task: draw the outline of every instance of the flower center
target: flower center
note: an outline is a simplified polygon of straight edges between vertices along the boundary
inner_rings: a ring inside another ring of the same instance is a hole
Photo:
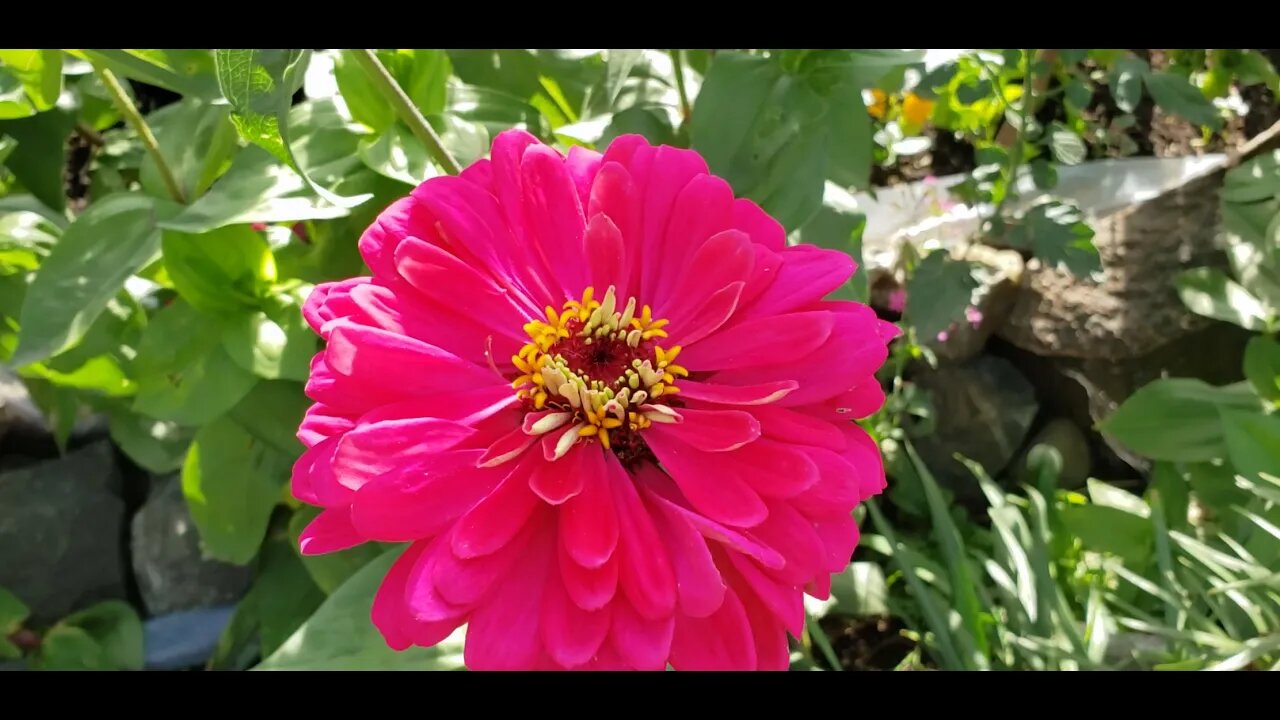
[[[686,369],[673,363],[681,349],[678,345],[665,350],[658,342],[667,336],[665,319],[653,319],[650,306],[643,306],[638,315],[634,296],[619,310],[614,287],[610,287],[601,300],[594,300],[594,288],[587,287],[580,300],[567,300],[560,312],[548,305],[545,319],[529,322],[523,327],[531,339],[511,361],[521,374],[512,383],[528,412],[526,423],[529,434],[544,434],[572,423],[572,427],[561,435],[555,457],[561,457],[578,441],[596,440],[627,460],[647,451],[637,435],[654,422],[678,422],[678,415],[667,405],[678,392],[677,378],[689,376]]]

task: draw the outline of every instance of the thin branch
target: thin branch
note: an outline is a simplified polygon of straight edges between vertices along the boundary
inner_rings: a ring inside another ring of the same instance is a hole
[[[351,54],[362,66],[383,96],[390,102],[399,117],[424,144],[428,152],[448,174],[457,175],[461,170],[460,165],[444,147],[441,139],[377,57],[373,51],[368,49],[353,49]]]
[[[171,197],[180,204],[187,204],[181,187],[171,169],[162,156],[158,143],[150,128],[114,74],[109,69],[90,59],[91,66],[111,94],[117,108],[140,137],[147,151],[153,159]]]

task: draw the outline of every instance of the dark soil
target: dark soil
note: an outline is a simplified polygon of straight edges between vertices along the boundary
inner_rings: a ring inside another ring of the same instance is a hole
[[[820,622],[821,627],[827,634],[844,670],[894,670],[917,645],[900,633],[906,626],[898,619],[890,617],[851,618],[830,616]]]

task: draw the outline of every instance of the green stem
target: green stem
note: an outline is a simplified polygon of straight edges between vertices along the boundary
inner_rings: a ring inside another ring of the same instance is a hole
[[[114,74],[110,70],[91,60],[91,66],[111,95],[117,108],[140,137],[147,151],[152,158],[171,197],[180,204],[186,204],[185,196],[169,165],[165,162],[154,134]]]
[[[389,101],[399,117],[424,144],[428,152],[439,165],[449,174],[456,175],[461,171],[460,165],[444,147],[442,141],[417,108],[380,61],[371,49],[353,49],[351,54],[362,66],[382,95]]]
[[[1002,217],[1003,210],[1012,196],[1016,195],[1016,173],[1022,159],[1022,152],[1029,114],[1033,101],[1034,90],[1033,83],[1034,50],[1024,50],[1027,65],[1023,82],[1023,91],[1019,111],[1019,122],[1016,131],[1015,141],[1009,151],[1009,159],[1005,174],[1005,192],[997,206],[994,216],[997,218]]]
[[[687,93],[684,76],[684,67],[681,49],[673,49],[669,51],[673,61],[676,84],[682,114],[683,122],[687,123],[690,119],[691,115],[691,109]]]
[[[838,671],[843,669],[842,665],[822,627],[814,617],[806,611],[806,628],[813,643],[820,651],[823,656],[831,666],[832,670]]]

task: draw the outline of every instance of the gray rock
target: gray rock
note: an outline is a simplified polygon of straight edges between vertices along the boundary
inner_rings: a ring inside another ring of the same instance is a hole
[[[1058,480],[1059,486],[1065,489],[1077,489],[1083,486],[1090,474],[1092,457],[1088,438],[1078,425],[1066,418],[1055,418],[1038,431],[1026,445],[1015,464],[1016,469],[1023,481],[1034,482],[1028,469],[1028,454],[1038,446],[1044,446],[1056,450],[1062,462]]]
[[[1213,242],[1219,216],[1218,199],[1223,176],[1218,171],[1145,202],[1138,203],[1091,222],[1103,270],[1095,277],[1077,277],[1068,272],[1034,261],[1027,266],[1027,276],[1000,335],[1022,349],[1041,356],[1113,360],[1136,358],[1208,326],[1212,322],[1188,311],[1179,299],[1173,279],[1186,268],[1205,266],[1225,267],[1226,258]]]
[[[958,453],[981,464],[992,477],[1001,472],[1019,450],[1036,415],[1038,407],[1033,387],[1007,360],[993,356],[983,355],[959,365],[944,365],[916,376],[915,383],[930,394],[934,409],[934,432],[914,437],[915,445],[922,459],[938,481],[962,498],[972,498],[980,495],[979,487],[968,469],[953,457]]]
[[[191,516],[177,476],[156,479],[151,495],[132,520],[132,565],[143,601],[150,614],[157,615],[233,603],[243,596],[251,579],[251,569],[228,564],[204,557],[200,547],[198,530]]]
[[[111,444],[101,441],[59,458],[0,474],[0,584],[18,596],[32,609],[32,624],[51,623],[72,611],[106,599],[125,599],[125,569],[123,561],[123,527],[125,507],[119,496],[121,479]]]
[[[47,423],[42,413],[33,401],[23,381],[7,367],[0,367],[0,438],[9,433],[11,429],[27,434],[40,434],[49,432]]]
[[[1025,265],[1020,254],[1010,250],[999,250],[981,245],[970,245],[958,257],[975,264],[977,271],[974,275],[980,284],[974,293],[974,306],[966,310],[966,316],[948,329],[945,341],[934,338],[926,339],[926,344],[940,361],[954,364],[963,362],[977,356],[983,349],[988,339],[1006,322],[1018,292]]]

